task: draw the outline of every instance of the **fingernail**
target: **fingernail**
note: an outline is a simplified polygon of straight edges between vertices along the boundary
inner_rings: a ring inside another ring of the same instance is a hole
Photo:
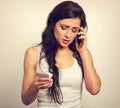
[[[53,79],[51,79],[49,80],[53,82]]]

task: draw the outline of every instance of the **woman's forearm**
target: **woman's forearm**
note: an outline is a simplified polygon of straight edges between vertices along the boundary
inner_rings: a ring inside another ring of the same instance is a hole
[[[36,99],[38,92],[38,90],[31,85],[26,91],[25,89],[23,93],[22,94],[22,101],[25,105],[29,105],[30,104]]]
[[[100,90],[101,85],[101,81],[97,73],[96,72],[95,68],[94,67],[93,60],[91,54],[88,49],[80,53],[82,59],[84,72],[84,79],[86,88],[90,93],[94,95],[98,93]]]

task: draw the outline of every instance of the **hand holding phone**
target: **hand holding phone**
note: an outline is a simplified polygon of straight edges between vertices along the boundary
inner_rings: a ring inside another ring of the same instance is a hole
[[[40,89],[47,89],[52,86],[53,83],[52,74],[48,72],[43,72],[39,73],[36,73],[36,79],[38,79],[34,81],[38,84],[36,85],[34,86],[38,86],[35,88]]]

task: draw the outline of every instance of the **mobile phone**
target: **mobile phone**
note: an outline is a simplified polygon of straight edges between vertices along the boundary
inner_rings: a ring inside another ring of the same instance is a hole
[[[47,72],[43,72],[39,73],[36,73],[37,76],[43,77],[47,77],[52,78],[52,74]]]
[[[78,34],[77,35],[76,39],[77,38],[78,45],[80,45],[81,41],[82,40],[78,38],[82,35]],[[80,28],[79,31],[77,32],[80,32]]]

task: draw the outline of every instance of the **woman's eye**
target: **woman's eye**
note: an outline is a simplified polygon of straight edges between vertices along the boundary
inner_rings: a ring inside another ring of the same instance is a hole
[[[61,25],[61,29],[64,30],[66,30],[68,27],[64,25]]]
[[[78,28],[74,28],[73,27],[72,32],[75,33],[79,32],[79,29]]]

